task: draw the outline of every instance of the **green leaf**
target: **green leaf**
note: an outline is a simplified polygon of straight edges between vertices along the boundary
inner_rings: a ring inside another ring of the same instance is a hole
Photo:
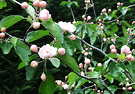
[[[79,76],[73,72],[70,72],[68,75],[68,83],[74,82],[72,81],[77,77]]]
[[[123,33],[125,38],[127,39],[128,35],[127,33],[126,35],[127,30],[125,26],[122,26]]]
[[[112,18],[115,17],[117,17],[116,14],[118,10],[114,10],[110,15]]]
[[[112,53],[109,54],[105,57],[110,57],[114,59],[115,57],[116,59],[116,55]]]
[[[92,46],[94,43],[95,43],[97,34],[93,34],[90,38],[90,42]]]
[[[83,23],[82,22],[79,22],[75,24],[76,25],[76,32],[80,32],[83,26]],[[77,24],[77,25],[76,24]]]
[[[64,40],[63,36],[64,38],[63,33],[62,29],[59,27],[59,26],[54,23],[47,21],[43,21],[42,23],[45,28],[55,37],[56,37],[57,41],[58,39],[57,44],[59,49],[61,46],[61,42],[62,44]]]
[[[81,41],[80,41],[77,39],[73,41],[75,48],[82,51],[83,49],[82,44],[81,46]]]
[[[135,0],[130,0],[130,4],[131,3],[135,2]]]
[[[130,74],[134,81],[135,81],[135,64],[131,64],[133,65],[127,65],[127,68]]]
[[[124,60],[125,59],[125,55],[124,54],[120,54],[119,56],[118,54],[118,58],[121,60]]]
[[[81,78],[78,82],[75,88],[76,90],[78,88],[87,82],[88,82],[88,80],[83,78]]]
[[[121,23],[123,26],[127,26],[127,27],[131,28],[130,24],[126,21],[124,20],[122,20]]]
[[[0,0],[0,9],[4,8],[2,7],[7,7],[7,4],[5,0]]]
[[[32,60],[38,57],[38,55],[36,54],[34,54],[29,57],[29,61],[26,62],[28,63],[32,61]],[[18,67],[18,69],[22,68],[27,65],[23,62],[21,62]]]
[[[27,10],[26,8],[27,13],[31,15],[34,20],[36,16],[35,15],[35,9],[30,5],[28,5]]]
[[[13,46],[13,44],[9,41],[3,41],[0,46],[3,52],[3,54],[8,54]]]
[[[118,30],[118,26],[117,25],[113,25],[112,27],[111,25],[111,29],[113,33],[116,33]]]
[[[20,21],[23,19],[23,16],[17,15],[10,15],[12,16],[8,16],[4,18],[0,21],[0,28],[4,27],[7,28],[11,27],[11,26]]]
[[[111,84],[114,82],[114,78],[111,77],[107,75],[103,76],[108,79]]]
[[[64,5],[63,6],[67,4],[67,1],[62,1],[60,5]]]
[[[49,35],[49,33],[46,29],[46,31],[40,30],[36,31],[33,31],[28,33],[26,39],[27,42],[32,42],[41,38],[42,37],[47,36],[45,35]]]
[[[118,37],[117,40],[118,41],[122,42],[124,46],[125,45],[126,45],[128,41],[129,40],[125,37]]]
[[[36,72],[37,68],[34,68],[29,65],[25,67],[26,73],[26,78],[27,80],[31,80],[34,76]]]
[[[74,92],[71,94],[84,94],[82,89],[74,89]]]
[[[57,69],[60,65],[60,60],[57,58],[50,58],[49,60],[51,61],[52,65],[56,67]]]
[[[118,89],[120,89],[116,86],[112,85],[107,88],[110,89],[113,93]]]
[[[62,44],[63,48],[65,48],[67,54],[72,56],[74,54],[74,50],[75,48],[73,43],[71,39],[67,37],[64,37],[64,43]]]
[[[10,41],[11,41],[11,42],[14,46],[15,51],[23,62],[26,64],[24,65],[27,65],[27,61],[29,61],[29,56],[31,53],[31,52],[28,46],[18,39],[19,38],[12,37]]]
[[[76,5],[78,7],[79,7],[78,2],[74,1],[71,2]]]
[[[111,74],[116,76],[117,74],[118,76],[118,70],[116,64],[113,62],[111,62],[109,66],[109,69]]]
[[[56,89],[56,84],[54,78],[51,74],[47,72],[46,74],[45,72],[46,77],[46,81],[42,81],[39,88],[39,93],[44,94],[54,94],[54,93]]]
[[[87,33],[90,38],[93,33],[93,30],[91,25],[89,24],[86,25],[87,31]]]
[[[78,65],[75,60],[75,59],[70,56],[67,54],[66,54],[62,56],[61,55],[57,55],[57,57],[71,68],[75,71],[79,73],[80,73],[78,66]]]
[[[121,12],[123,16],[127,13],[128,9],[127,7],[120,7],[120,12]]]

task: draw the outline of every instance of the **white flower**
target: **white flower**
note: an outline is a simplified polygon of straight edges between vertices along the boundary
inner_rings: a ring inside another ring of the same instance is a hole
[[[55,47],[48,45],[50,44],[45,44],[47,45],[43,45],[40,49],[38,53],[40,57],[40,58],[45,59],[46,58],[50,58],[54,56],[56,56],[57,52],[56,54],[57,50],[57,48],[53,48]]]
[[[72,32],[73,32],[77,29],[76,28],[72,23],[71,25],[71,22],[66,23],[68,22],[64,22],[60,21],[59,23],[58,21],[58,24],[62,29],[65,33],[65,31]]]

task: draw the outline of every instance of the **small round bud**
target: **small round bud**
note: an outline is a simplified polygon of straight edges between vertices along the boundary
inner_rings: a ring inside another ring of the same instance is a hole
[[[87,16],[87,20],[91,20],[91,16]]]
[[[38,62],[36,61],[32,61],[31,63],[31,67],[36,68],[38,66]]]
[[[130,61],[134,61],[134,57],[133,55],[130,59]]]
[[[104,28],[102,25],[101,27],[102,31]]]
[[[62,83],[62,82],[63,81],[59,80],[54,81],[59,85],[63,84]]]
[[[103,41],[106,42],[108,40],[105,38],[103,38]]]
[[[65,79],[69,78],[67,77],[69,76],[65,76]]]
[[[32,24],[34,29],[38,29],[40,26],[40,22],[35,22]]]
[[[126,86],[128,86],[126,87],[130,86],[129,82],[127,82]]]
[[[38,7],[40,2],[37,0],[33,2],[33,5],[36,7]]]
[[[85,15],[82,15],[83,20],[85,17]]]
[[[122,4],[119,2],[118,1],[117,6],[120,6]]]
[[[128,87],[128,90],[132,90],[132,87]]]
[[[125,84],[121,82],[122,87],[123,85]]]
[[[121,7],[123,4],[124,3],[121,3]]]
[[[91,22],[92,25],[95,23]]]
[[[65,55],[65,49],[63,48],[59,48],[58,50],[58,54],[61,55]]]
[[[83,50],[82,53],[83,55],[85,52],[85,50]]]
[[[27,2],[25,2],[21,3],[22,10],[23,9],[27,9],[28,5]]]
[[[86,58],[85,57],[85,61],[84,61],[86,65],[90,64],[90,59]]]
[[[74,24],[76,24],[76,21],[71,22]]]
[[[47,4],[45,1],[41,1],[39,4],[39,5],[41,8],[45,8]]]
[[[111,53],[112,53],[116,54],[117,52],[117,50],[115,49],[111,49]]]
[[[84,72],[82,70],[81,75],[85,76]]]
[[[75,40],[76,38],[76,36],[72,34],[73,35],[71,35],[68,37],[72,40]]]
[[[73,84],[70,86],[73,88],[76,86]]]
[[[111,51],[113,49],[115,49],[115,45],[112,44],[110,47]]]
[[[46,75],[43,73],[41,76],[42,81],[45,81],[46,79]]]
[[[121,88],[124,90],[126,90],[126,87]]]
[[[64,85],[63,86],[63,87],[65,90],[68,89],[69,86],[66,84]]]
[[[88,70],[91,71],[92,71],[92,67],[89,67]]]
[[[6,28],[4,27],[1,28],[2,33],[4,33],[6,30]]]
[[[129,80],[127,77],[126,79],[127,83]]]
[[[84,55],[87,56],[88,54],[88,52],[85,52]]]
[[[33,52],[38,52],[38,47],[35,45],[31,45],[30,50]]]
[[[0,37],[3,38],[5,37],[5,33],[0,33]]]
[[[103,65],[100,63],[97,64],[98,68],[99,67]]]
[[[108,8],[108,12],[111,12],[113,10],[109,9]]]
[[[102,11],[102,13],[106,12],[106,11],[105,7]]]
[[[132,55],[130,54],[126,56],[126,59],[130,60],[132,57]]]
[[[115,42],[115,39],[111,39],[112,42]]]

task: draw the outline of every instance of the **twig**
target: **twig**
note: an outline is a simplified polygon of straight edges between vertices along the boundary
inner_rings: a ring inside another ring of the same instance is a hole
[[[15,0],[11,0],[14,2],[20,5],[21,5],[21,3]]]
[[[127,70],[123,72],[134,84],[134,81],[131,77],[128,71]],[[127,72],[128,72],[128,73],[127,74]]]
[[[25,41],[28,33],[32,26],[32,23],[29,28],[27,30],[24,37],[24,41]]]
[[[94,15],[95,15],[95,21],[97,18],[96,13],[93,0],[91,0],[92,2]],[[97,21],[96,22],[97,24]]]
[[[103,85],[107,91],[111,94],[115,94],[112,92],[111,91],[104,83]]]
[[[87,87],[86,87],[81,90],[84,90],[94,87],[94,85],[92,85]]]

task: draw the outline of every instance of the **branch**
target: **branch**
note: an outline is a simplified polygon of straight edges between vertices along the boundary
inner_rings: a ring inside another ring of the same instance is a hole
[[[97,18],[96,13],[93,0],[90,1],[92,1],[93,9],[95,17],[95,21]],[[96,22],[97,24],[97,21]]]
[[[107,91],[111,94],[115,94],[112,92],[111,91],[104,83],[103,85]]]
[[[133,83],[135,83],[133,79],[131,77],[128,71],[127,70],[123,72]],[[128,72],[128,73],[127,74],[127,72]]]
[[[12,1],[14,2],[20,5],[22,4],[18,2],[19,1],[13,0]]]

